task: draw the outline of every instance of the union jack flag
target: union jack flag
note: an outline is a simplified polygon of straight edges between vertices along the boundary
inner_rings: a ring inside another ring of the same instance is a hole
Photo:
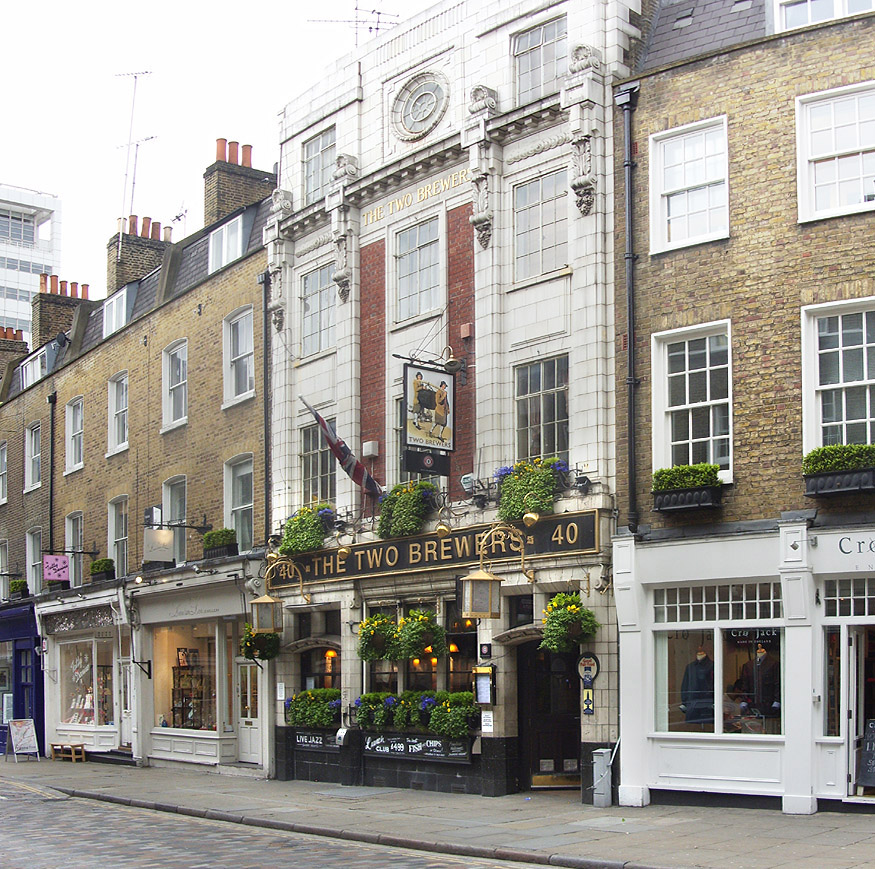
[[[382,486],[373,478],[362,463],[354,456],[344,440],[338,437],[332,428],[320,414],[301,396],[298,396],[316,420],[331,451],[347,475],[368,494],[377,497],[383,494]]]

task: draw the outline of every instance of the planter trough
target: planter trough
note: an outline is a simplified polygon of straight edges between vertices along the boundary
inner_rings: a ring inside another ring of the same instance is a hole
[[[665,490],[653,492],[654,504],[654,510],[658,512],[691,511],[702,509],[717,508],[722,506],[722,485]]]
[[[814,474],[804,475],[805,487],[805,496],[814,498],[839,496],[849,494],[875,492],[875,468],[844,471],[833,471]]]

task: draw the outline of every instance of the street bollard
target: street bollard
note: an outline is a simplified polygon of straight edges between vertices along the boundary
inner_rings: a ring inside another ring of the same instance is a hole
[[[612,752],[610,748],[597,749],[592,752],[593,762],[593,807],[610,807],[612,803],[611,758]]]

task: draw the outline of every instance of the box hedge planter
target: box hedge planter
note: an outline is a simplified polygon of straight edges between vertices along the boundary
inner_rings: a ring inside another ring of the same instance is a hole
[[[692,465],[681,465],[656,471],[653,476],[653,486],[654,510],[658,512],[675,512],[717,508],[722,506],[722,484],[719,478],[719,466],[715,464],[700,463]]]
[[[10,600],[22,599],[29,596],[29,591],[26,580],[22,579],[11,579],[9,585]]]
[[[875,493],[875,445],[830,445],[814,449],[804,457],[802,466],[806,497],[825,498],[854,494]]]
[[[110,558],[103,558],[92,561],[90,568],[91,583],[95,583],[115,579],[115,574],[114,561]]]
[[[237,542],[236,531],[232,529],[223,528],[213,531],[209,531],[204,535],[203,550],[203,558],[207,559],[234,556],[238,555],[238,546]]]

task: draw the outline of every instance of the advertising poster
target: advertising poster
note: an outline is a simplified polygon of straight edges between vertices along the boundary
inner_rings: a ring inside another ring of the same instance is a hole
[[[405,405],[405,446],[450,451],[455,450],[454,441],[455,382],[453,376],[445,371],[416,364],[404,364]]]

